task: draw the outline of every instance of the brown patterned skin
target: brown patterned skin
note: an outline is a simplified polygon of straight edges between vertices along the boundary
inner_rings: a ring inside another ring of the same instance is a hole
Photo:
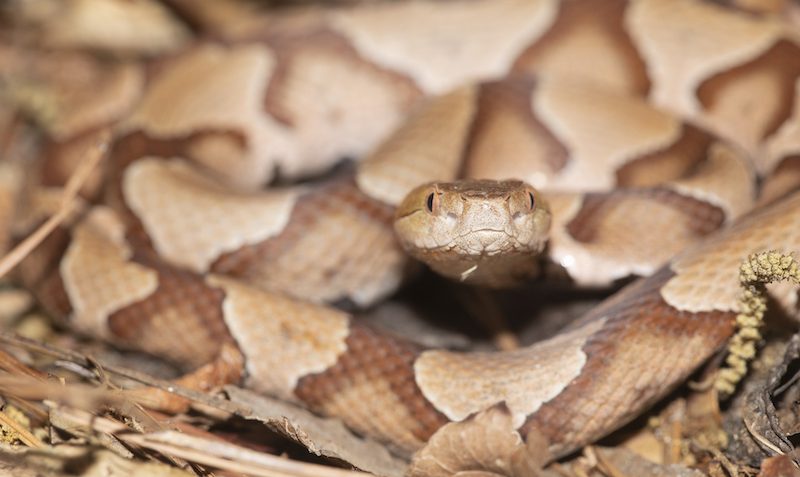
[[[555,365],[572,362],[577,373],[552,377],[547,381],[548,395],[526,415],[512,419],[523,437],[533,432],[547,440],[552,456],[560,456],[619,427],[669,391],[719,348],[733,331],[734,309],[714,308],[713,301],[735,300],[736,288],[704,289],[714,294],[708,312],[680,310],[682,287],[670,295],[668,304],[662,290],[677,279],[688,280],[693,301],[703,300],[703,282],[693,283],[693,275],[684,275],[685,266],[710,255],[728,252],[737,256],[775,244],[791,249],[800,249],[800,193],[796,193],[770,207],[741,219],[735,226],[673,261],[681,267],[667,266],[654,275],[634,283],[599,306],[561,335],[572,336],[570,344],[553,346],[561,337],[534,344],[529,349],[476,358],[515,362],[534,370],[545,363],[524,361],[544,349],[546,361]],[[507,374],[473,376],[471,364],[461,371],[452,368],[445,379],[452,383],[465,379],[478,385],[478,393],[457,387],[434,388],[423,376],[428,376],[432,359],[437,359],[441,351],[427,350],[346,319],[340,332],[329,334],[339,351],[322,360],[317,372],[301,375],[295,384],[259,384],[258,375],[248,377],[248,384],[273,394],[289,393],[319,412],[340,417],[354,429],[387,442],[403,452],[411,453],[452,419],[454,399],[480,410],[494,403],[507,402],[515,417],[519,408],[515,397],[538,393],[536,389],[519,389],[519,372],[510,367]],[[250,323],[280,319],[301,324],[312,315],[340,314],[323,306],[304,303],[253,289],[230,279],[212,283],[197,275],[160,265],[155,268],[164,286],[156,289],[153,300],[120,308],[109,322],[109,331],[120,340],[140,332],[165,333],[173,326],[167,318],[188,309],[203,322],[199,336],[182,331],[170,337],[172,358],[190,369],[197,364],[197,349],[220,346],[220,330],[211,341],[208,329],[223,330],[234,323],[222,314],[235,313],[232,293],[249,293]],[[310,338],[287,329],[285,333],[272,334],[273,350],[288,346],[290,341],[301,344]],[[83,236],[108,224],[110,229],[92,240],[114,240],[114,223],[101,214]],[[716,283],[736,271],[737,259],[720,263],[712,278]],[[94,288],[72,287],[68,298],[81,302]],[[124,277],[114,274],[105,283],[112,289],[131,285]],[[302,352],[313,361],[318,348],[314,346]],[[158,340],[153,340],[153,353],[165,354]],[[130,256],[132,263],[149,268],[148,262]],[[468,355],[446,353],[454,359],[473,359]],[[245,362],[254,355],[243,348]]]
[[[255,280],[265,286],[315,301],[351,301],[366,307],[398,285],[404,264],[395,245],[381,229],[382,207],[364,197],[385,201],[403,194],[376,195],[415,171],[422,172],[403,183],[410,186],[460,172],[479,177],[521,176],[537,187],[553,184],[581,189],[592,183],[604,192],[616,186],[655,186],[686,178],[706,156],[714,137],[648,109],[645,102],[620,94],[615,97],[558,78],[614,79],[603,86],[615,91],[641,95],[658,85],[644,77],[669,56],[647,59],[634,40],[638,25],[625,20],[630,6],[620,1],[604,1],[597,15],[587,15],[578,2],[541,2],[535,5],[508,0],[509,11],[477,2],[464,12],[464,22],[496,18],[483,41],[471,38],[462,58],[440,49],[425,20],[448,14],[447,7],[424,5],[432,11],[406,11],[404,7],[381,7],[368,11],[314,11],[294,22],[277,19],[266,34],[254,24],[220,33],[230,44],[203,43],[153,68],[143,99],[121,126],[113,152],[116,174],[141,156],[180,157],[216,172],[214,178],[247,190],[276,174],[287,177],[319,170],[343,154],[360,154],[374,144],[426,94],[445,92],[447,84],[517,73],[513,78],[463,88],[436,103],[423,122],[403,126],[415,148],[402,147],[401,141],[385,141],[375,154],[424,157],[383,175],[384,181],[363,179],[373,160],[359,168],[356,183],[361,192],[330,190],[331,197],[350,197],[329,203],[332,209],[349,210],[332,220],[314,220],[319,234],[329,233],[342,250],[358,250],[365,260],[381,260],[386,273],[373,273],[339,252],[315,257],[301,251],[326,249],[328,243],[316,233],[299,233],[313,201],[302,202],[294,212],[295,226],[280,235],[222,252],[209,269]],[[663,250],[647,266],[626,266],[614,276],[593,277],[587,282],[608,282],[632,273],[647,273],[696,238],[690,219],[680,218],[672,241],[659,240],[659,233],[640,241],[642,250]],[[389,21],[402,15],[417,19],[419,44],[400,44],[395,35],[407,35]],[[681,195],[709,200],[725,212],[724,223],[737,215],[717,192],[679,190]],[[354,223],[370,246],[354,247],[337,231]],[[587,248],[567,251],[556,260],[563,263],[595,254]],[[625,196],[617,210],[644,210],[642,203]],[[475,55],[494,51],[491,69],[479,64]],[[608,246],[606,261],[625,262],[623,253]],[[783,86],[793,76],[790,68],[775,72]],[[531,13],[535,21],[520,22],[507,12]],[[111,188],[108,201],[120,209],[127,207]],[[323,75],[334,94],[326,95],[315,79]],[[542,73],[539,81],[521,75],[532,66]],[[710,10],[701,13],[728,20],[726,12]],[[582,246],[580,238],[567,236],[568,246]],[[739,184],[741,197],[751,196],[746,184]],[[288,247],[293,251],[280,259],[274,255]],[[694,88],[675,92],[680,95],[693,94]],[[596,169],[576,175],[586,165]],[[382,25],[376,40],[373,25]],[[451,64],[442,69],[442,54]],[[752,32],[769,29],[759,23]],[[307,101],[311,97],[324,97],[326,101]],[[502,165],[498,156],[513,158]],[[316,260],[331,259],[315,268]],[[760,71],[760,63],[746,68]],[[627,230],[615,224],[608,229]],[[790,94],[782,87],[779,96]]]
[[[732,332],[734,312],[716,311],[695,313],[679,310],[665,303],[659,291],[676,274],[667,267],[655,275],[628,287],[585,317],[575,328],[580,328],[601,319],[605,320],[600,329],[589,336],[582,348],[586,361],[579,376],[564,385],[564,390],[533,413],[521,429],[521,433],[537,432],[549,440],[554,455],[562,455],[626,422],[684,378],[718,348]],[[340,416],[355,429],[388,441],[406,452],[413,451],[447,420],[427,398],[415,380],[414,366],[422,349],[352,322],[344,351],[335,364],[324,371],[301,378],[294,392],[299,399],[318,411]],[[800,201],[800,194],[795,194],[776,211],[769,210],[748,219],[732,233],[718,237],[713,246],[722,249],[752,235],[752,230],[762,230],[767,236],[757,237],[751,246],[757,248],[771,242],[769,227],[771,223],[791,224],[800,220],[797,205]],[[787,243],[800,247],[800,237],[786,237],[782,227],[777,229]]]
[[[434,408],[423,396],[415,380],[413,364],[421,351],[420,347],[369,327],[353,323],[347,341],[347,351],[338,357],[336,364],[323,372],[305,377],[299,382],[295,392],[297,397],[316,411],[331,415],[342,415],[349,426],[368,435],[375,435],[377,431],[382,431],[385,440],[406,453],[414,450],[427,441],[434,432],[449,420]]]
[[[136,64],[110,62],[108,87],[86,91],[87,80],[66,82],[81,93],[61,102],[49,131],[69,169],[84,138],[118,117],[104,204],[84,210],[28,260],[23,273],[48,307],[80,331],[168,358],[195,374],[184,382],[236,381],[264,393],[303,403],[407,454],[458,429],[453,423],[486,422],[489,411],[501,413],[507,437],[548,448],[551,458],[566,454],[624,424],[674,387],[718,349],[731,332],[736,303],[735,267],[746,254],[770,247],[800,250],[800,195],[797,190],[800,48],[788,20],[747,15],[703,1],[604,0],[589,10],[580,0],[474,0],[466,2],[394,2],[362,8],[312,10],[298,17],[237,17],[244,23],[208,26],[223,42],[201,41],[144,73]],[[630,286],[554,338],[514,352],[463,354],[422,348],[365,326],[323,303],[344,299],[366,307],[393,290],[401,280],[406,263],[388,225],[399,198],[422,182],[518,176],[541,190],[553,214],[549,252],[578,282],[597,284],[632,274],[655,274]],[[304,178],[322,171],[342,156],[369,156],[354,176],[285,189],[262,190],[271,178]],[[755,202],[755,176],[773,173],[765,209],[739,220]],[[43,184],[56,187],[69,173],[48,168]],[[17,108],[36,109],[20,91],[12,91]],[[458,8],[459,29],[441,29]],[[700,240],[705,242],[662,266],[665,260]],[[691,37],[701,48],[675,48]],[[200,226],[175,226],[198,217]],[[239,220],[246,209],[258,220]]]
[[[562,455],[595,440],[632,419],[683,380],[723,345],[734,330],[735,313],[718,311],[701,313],[684,312],[670,306],[660,297],[659,289],[673,274],[668,267],[626,288],[585,316],[582,323],[608,316],[604,326],[589,338],[584,346],[587,361],[579,376],[555,399],[543,405],[522,427],[521,433],[537,432],[547,438],[555,455]]]
[[[562,382],[560,391],[528,416],[518,430],[523,437],[533,432],[547,439],[553,457],[564,455],[628,422],[678,384],[721,347],[734,330],[735,310],[710,307],[708,311],[693,312],[668,304],[661,293],[662,287],[680,274],[667,265],[655,274],[630,285],[591,311],[571,328],[575,332],[600,324],[586,337],[579,351],[586,356],[579,374]],[[428,423],[442,421],[432,418],[443,411],[433,402],[440,402],[441,395],[430,394],[417,376],[416,387],[408,377],[421,372],[419,351],[401,341],[387,337],[377,338],[373,330],[364,330],[354,323],[351,333],[352,344],[333,368],[302,379],[297,395],[317,409],[324,409],[325,395],[340,393],[364,379],[391,382],[389,395],[350,394],[347,398],[354,404],[369,399],[379,399],[382,407],[400,399],[407,413],[419,421],[404,423],[409,432],[430,428]],[[774,244],[781,244],[795,250],[800,248],[800,192],[769,208],[745,217],[731,230],[717,235],[707,245],[682,255],[677,261],[698,261],[712,250],[740,254],[745,250],[759,250]],[[720,265],[719,276],[736,275],[737,263]],[[554,349],[554,360],[568,361],[568,346]],[[485,376],[487,389],[499,389],[497,378]],[[451,383],[459,381],[453,369],[441,378]],[[735,298],[736,290],[727,290],[714,295]],[[545,348],[548,342],[539,342],[531,348]],[[376,340],[384,340],[380,348],[373,347]],[[364,429],[364,423],[352,423],[357,428]],[[499,394],[496,402],[504,401]]]
[[[151,354],[164,357],[188,369],[193,369],[214,360],[218,355],[223,344],[232,340],[222,318],[222,304],[224,295],[221,291],[207,286],[199,276],[159,264],[154,264],[159,274],[159,289],[145,299],[114,312],[108,319],[109,330],[120,345],[129,348],[136,347]]]
[[[567,223],[566,228],[575,240],[582,242],[594,242],[603,240],[602,234],[603,218],[612,210],[625,203],[625,196],[638,196],[687,213],[688,223],[688,229],[699,237],[703,237],[716,230],[721,226],[724,220],[724,215],[723,211],[709,203],[686,197],[669,190],[655,188],[653,189],[623,189],[620,193],[612,195],[598,194],[587,194],[580,212]]]
[[[666,268],[653,276],[631,285],[586,316],[576,327],[604,318],[609,317],[599,330],[589,337],[583,347],[587,360],[579,375],[555,398],[542,405],[519,429],[522,436],[534,431],[548,439],[553,456],[561,456],[604,435],[634,418],[684,379],[723,344],[733,331],[735,314],[731,312],[687,313],[670,307],[659,297],[659,289],[673,274]],[[348,352],[342,355],[336,365],[322,373],[303,378],[296,391],[298,397],[314,409],[329,414],[336,409],[350,427],[375,436],[375,423],[387,422],[378,429],[391,429],[384,438],[401,433],[388,424],[401,425],[402,429],[424,442],[448,420],[423,394],[414,380],[414,361],[422,350],[397,338],[378,334],[375,330],[354,325],[348,340]],[[375,388],[362,385],[366,381],[387,382],[390,393],[373,393]],[[347,393],[346,402],[335,406],[331,404],[342,393]],[[391,443],[398,445],[403,441],[391,439]],[[406,419],[393,418],[397,412]],[[417,449],[405,447],[406,452]]]
[[[287,225],[280,234],[261,242],[222,255],[210,266],[213,272],[240,278],[264,288],[278,291],[317,302],[349,301],[359,306],[365,306],[386,295],[397,283],[407,265],[406,259],[398,250],[390,226],[393,211],[390,207],[367,196],[356,187],[351,176],[347,175],[331,180],[302,197],[294,209]]]
[[[392,208],[364,194],[354,183],[351,173],[345,172],[317,183],[312,187],[300,186],[282,191],[275,190],[243,194],[233,191],[224,191],[193,176],[183,175],[188,171],[183,161],[173,161],[165,167],[158,165],[166,161],[150,158],[137,160],[122,174],[119,203],[129,227],[128,236],[136,249],[200,273],[215,273],[238,278],[262,288],[283,293],[314,302],[348,302],[362,308],[379,300],[396,288],[404,275],[409,261],[399,248],[391,228]],[[195,205],[203,195],[212,196],[205,210],[199,210]],[[236,210],[245,206],[258,211],[258,218]],[[194,233],[195,227],[205,223],[217,224],[213,228],[206,226],[203,234]],[[221,235],[227,235],[234,246],[222,247]],[[160,215],[147,214],[147,210],[162,211]],[[148,163],[148,173],[143,173],[142,163]],[[163,176],[170,180],[157,183]],[[206,238],[217,236],[214,242]],[[269,228],[266,234],[258,231]],[[271,220],[275,225],[265,226]]]
[[[542,201],[551,203],[553,221],[548,258],[564,266],[571,277],[580,284],[603,285],[632,274],[648,275],[676,253],[750,208],[756,190],[752,168],[738,149],[726,145],[708,133],[654,109],[643,102],[602,89],[574,83],[516,78],[463,89],[436,99],[413,116],[370,157],[358,171],[357,183],[368,195],[403,206],[402,197],[424,209],[424,189],[411,190],[426,177],[438,179],[439,183],[459,177],[459,170],[470,179],[521,177],[541,191]],[[454,248],[444,236],[449,227],[426,236],[425,214],[410,215],[395,222],[404,248],[442,274],[461,281],[463,275],[474,283],[506,285],[536,270],[533,260],[522,255],[497,268],[515,268],[509,277],[484,266],[471,271],[475,259],[449,262],[438,248]],[[425,232],[419,237],[403,233],[404,224]],[[447,218],[430,224],[447,224]]]

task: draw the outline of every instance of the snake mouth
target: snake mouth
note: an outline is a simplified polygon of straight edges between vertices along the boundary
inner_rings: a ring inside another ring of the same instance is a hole
[[[501,253],[512,251],[518,244],[512,235],[506,229],[492,228],[475,229],[459,235],[453,242],[457,243],[454,247],[454,251],[462,255],[477,256],[495,255]]]
[[[447,252],[453,254],[453,260],[460,260],[456,257],[468,257],[472,258],[489,257],[510,253],[517,253],[532,247],[525,247],[514,234],[505,229],[499,228],[480,228],[454,235],[448,242],[430,247],[421,247],[426,253]]]

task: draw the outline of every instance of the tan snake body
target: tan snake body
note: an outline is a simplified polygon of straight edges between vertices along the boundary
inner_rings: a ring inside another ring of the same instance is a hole
[[[800,250],[800,197],[796,165],[800,149],[800,35],[790,16],[758,16],[697,1],[682,0],[665,9],[660,1],[603,2],[604,8],[586,9],[577,1],[476,0],[471,2],[418,2],[300,11],[294,15],[257,17],[228,26],[196,20],[224,42],[208,40],[152,65],[148,74],[124,63],[101,95],[120,99],[113,109],[76,101],[72,130],[49,130],[50,150],[42,160],[69,163],[111,124],[114,135],[102,188],[84,191],[91,204],[23,263],[21,273],[48,309],[79,331],[164,357],[196,373],[184,382],[201,388],[232,381],[342,419],[353,430],[387,443],[413,460],[415,475],[448,475],[447,461],[460,468],[524,475],[519,457],[544,442],[552,461],[621,427],[671,390],[724,345],[735,329],[738,265],[749,253],[769,249]],[[512,352],[467,354],[423,348],[364,325],[326,304],[342,300],[368,307],[397,289],[409,264],[391,230],[394,208],[408,191],[427,181],[469,177],[500,179],[513,177],[529,181],[549,202],[554,218],[547,252],[577,283],[602,284],[633,274],[648,275],[617,293],[556,337]],[[367,156],[354,172],[315,183],[261,189],[275,174],[286,180],[319,173],[343,156]],[[461,25],[476,32],[454,52],[447,49],[458,33],[437,30],[458,4]],[[25,230],[53,208],[45,193],[27,203]],[[470,432],[482,432],[487,444],[470,457],[458,454],[456,442]],[[46,193],[60,180],[46,175],[37,184]],[[794,312],[796,294],[787,293],[781,303]],[[680,48],[678,38],[692,38],[697,48]],[[758,104],[751,102],[753,87],[763,92]]]

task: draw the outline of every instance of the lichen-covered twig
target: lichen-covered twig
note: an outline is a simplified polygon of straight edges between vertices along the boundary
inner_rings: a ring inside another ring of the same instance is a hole
[[[766,284],[774,282],[790,280],[800,285],[800,270],[793,254],[773,250],[751,254],[742,264],[739,271],[739,280],[743,290],[739,302],[739,312],[736,318],[737,332],[730,340],[726,360],[726,367],[719,370],[715,383],[716,389],[724,396],[732,394],[737,384],[747,372],[747,364],[756,355],[756,344],[761,338],[760,330],[766,309]]]

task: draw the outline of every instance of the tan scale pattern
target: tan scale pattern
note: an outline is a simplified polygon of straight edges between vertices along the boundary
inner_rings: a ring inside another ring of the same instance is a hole
[[[588,313],[580,322],[588,323],[604,318],[605,326],[589,338],[582,350],[588,358],[580,375],[558,396],[542,405],[521,429],[525,436],[535,432],[548,440],[553,457],[563,456],[595,440],[628,422],[669,392],[722,346],[734,330],[735,314],[722,312],[692,313],[673,309],[661,299],[658,290],[672,276],[667,267],[648,278],[639,280],[608,299]]]
[[[227,278],[213,276],[203,285],[197,275],[143,265],[125,243],[122,223],[104,209],[96,209],[75,232],[75,239],[61,265],[63,288],[73,303],[78,327],[108,338],[109,331],[124,341],[152,340],[150,351],[165,354],[180,362],[206,359],[225,334],[219,314],[225,308],[227,324],[248,356],[248,369],[253,387],[289,398],[295,396],[323,413],[341,413],[348,424],[366,434],[374,433],[410,452],[448,421],[415,381],[414,365],[426,366],[428,354],[459,367],[466,376],[485,362],[500,362],[503,355],[493,355],[465,365],[443,351],[423,354],[414,346],[355,324],[343,313],[274,296]],[[690,373],[730,335],[733,314],[723,310],[731,292],[720,274],[731,275],[728,263],[762,245],[796,247],[800,241],[800,193],[761,216],[756,216],[682,257],[650,279],[640,281],[595,310],[570,332],[579,337],[546,355],[568,353],[574,371],[547,383],[526,383],[531,392],[549,391],[532,403],[477,375],[468,384],[480,391],[464,398],[438,382],[434,399],[449,413],[468,414],[501,394],[514,404],[516,422],[532,411],[523,432],[542,432],[560,456],[628,421]],[[288,95],[290,106],[269,104],[270,79],[293,73],[276,70],[281,59],[262,46],[199,46],[158,74],[150,94],[128,127],[162,139],[183,141],[201,131],[233,132],[235,136],[203,134],[185,147],[206,166],[224,172],[236,184],[253,188],[279,169],[298,172],[303,166],[289,161],[301,154],[291,136],[292,122],[321,130],[337,121],[338,105],[320,97],[324,117],[302,118],[308,95],[322,87],[313,80]],[[393,72],[409,65],[420,88],[443,91],[462,77],[488,77],[505,72],[521,50],[551,26],[557,12],[554,1],[501,0],[454,6],[450,3],[390,5],[332,14],[337,29],[352,25],[357,51]],[[375,275],[375,269],[398,271],[404,262],[385,231],[390,209],[359,193],[349,181],[299,203],[282,234],[225,254],[212,265],[236,276],[260,278],[264,284],[324,300],[344,296],[365,305],[395,285],[400,274]],[[588,164],[599,156],[598,168],[578,179],[611,187],[620,168],[643,155],[668,149],[680,139],[682,126],[632,101],[603,99],[572,84],[545,80],[542,89],[551,93],[530,101],[545,131],[559,137],[573,155]],[[691,28],[695,19],[680,15],[709,13],[696,23],[718,36],[716,61],[697,65],[691,48],[678,49],[688,57],[675,68],[687,75],[674,91],[678,106],[690,109],[713,104],[712,93],[695,98],[697,87],[711,75],[760,55],[777,36],[751,26],[760,21],[745,17],[733,22],[713,6],[676,1],[680,8],[655,12],[652,18]],[[704,195],[689,178],[681,182],[684,193],[712,200],[713,206],[660,189],[645,201],[642,194],[621,195],[630,211],[667,219],[668,226],[700,236],[715,224],[723,201],[733,210],[744,210],[744,197]],[[613,221],[628,220],[613,201],[580,201],[567,196],[553,201],[572,212],[567,229],[576,241],[590,244],[623,229],[609,227],[586,210],[606,208]],[[341,64],[312,49],[294,63],[298,76],[345,75]],[[430,42],[462,35],[461,12],[479,25],[464,51],[453,51],[447,41],[431,58],[420,53]],[[520,351],[508,376],[514,379],[540,364],[532,361],[549,345],[545,343]],[[339,249],[320,245],[322,236],[351,251],[356,247],[344,237],[357,230],[358,252],[368,256],[349,263]],[[664,95],[663,66],[649,48],[657,98]],[[776,82],[757,73],[729,86],[731,91]],[[719,163],[700,171],[711,179],[742,171]],[[500,4],[520,9],[501,21],[489,16]],[[641,0],[633,6],[639,13],[662,7],[656,0]],[[394,40],[407,37],[410,28],[420,28],[409,50]],[[635,235],[647,228],[648,235],[660,229],[645,224],[623,232]],[[630,13],[626,25],[633,30],[645,21]],[[789,102],[771,102],[780,119]],[[250,265],[253,257],[270,257],[269,265]],[[583,28],[576,45],[597,35]],[[173,293],[190,300],[191,305],[171,303]],[[194,324],[181,323],[185,314],[199,316]],[[167,336],[186,330],[174,346]],[[714,109],[720,117],[729,118],[739,113]],[[579,228],[580,214],[594,216]],[[375,266],[368,258],[385,257],[391,257]],[[573,174],[574,163],[564,162],[565,171]],[[298,285],[310,276],[313,284],[305,288]],[[710,311],[690,311],[699,303]],[[580,182],[567,176],[572,188]],[[781,127],[778,137],[792,132]],[[313,150],[326,149],[322,140]],[[58,281],[45,284],[57,290]],[[205,348],[196,355],[193,346]]]
[[[728,7],[738,9],[745,12],[761,15],[773,15],[789,17],[790,12],[793,8],[793,3],[788,0],[721,0],[718,4]],[[786,21],[790,18],[784,18]]]
[[[122,118],[130,111],[141,96],[144,85],[144,75],[138,64],[123,64],[102,74],[112,77],[105,77],[97,78],[97,82],[90,86],[76,79],[76,84],[85,90],[77,94],[64,98],[61,105],[63,117],[52,121],[50,128],[55,138],[63,139],[101,124],[113,122]]]
[[[562,79],[546,79],[540,81],[531,98],[534,113],[539,119],[564,145],[570,154],[570,159],[559,175],[548,186],[561,190],[598,191],[612,189],[616,182],[615,171],[627,162],[645,154],[660,150],[681,138],[681,124],[673,117],[657,110],[642,100],[618,94],[592,86]]]
[[[700,115],[701,106],[695,94],[701,83],[713,75],[748,61],[765,52],[779,39],[782,33],[782,27],[778,21],[765,20],[742,14],[709,3],[684,0],[665,2],[658,0],[644,0],[632,3],[626,14],[626,24],[648,65],[653,85],[650,97],[657,104],[695,118]]]
[[[74,228],[72,240],[60,264],[60,273],[73,310],[72,324],[79,330],[101,337],[110,338],[107,320],[111,314],[154,293],[159,285],[157,273],[152,269],[129,261],[133,253],[125,243],[123,225],[117,216],[108,209],[99,207],[90,211],[86,218]]]
[[[208,130],[198,130],[186,137],[167,139],[155,139],[140,131],[121,135],[112,144],[109,161],[114,166],[108,168],[106,180],[105,200],[114,207],[125,208],[122,195],[122,183],[125,171],[129,165],[143,157],[174,158],[182,158],[200,163],[204,161],[203,157],[213,151],[230,153],[236,151],[234,156],[239,156],[247,150],[247,145],[244,137],[232,131]],[[205,168],[198,169],[204,174],[209,174],[222,183],[226,183],[226,179],[217,175]],[[201,152],[197,147],[204,147]]]
[[[274,54],[265,47],[252,45],[238,48],[226,48],[219,45],[203,44],[167,64],[157,75],[140,104],[126,122],[126,129],[142,129],[157,138],[187,135],[199,129],[234,129],[245,124],[248,119],[259,123],[258,105],[275,65]],[[226,101],[220,105],[220,98]],[[204,77],[204,81],[196,80]]]
[[[587,2],[579,0],[566,0],[559,2],[559,13],[555,22],[546,33],[518,58],[513,70],[540,76],[544,75],[587,80],[595,84],[600,84],[619,92],[635,95],[644,95],[650,87],[644,65],[626,32],[623,23],[625,9],[628,3],[624,0],[594,0],[589,8]]]
[[[377,431],[376,438],[391,442],[396,435],[400,440],[392,442],[409,454],[419,448],[419,443],[427,441],[433,433],[449,420],[426,400],[415,381],[413,363],[421,351],[416,345],[354,322],[346,342],[346,352],[342,353],[335,365],[320,373],[307,376],[301,379],[295,391],[297,397],[318,412],[338,412],[346,424],[357,431],[366,434],[371,431]],[[377,389],[380,393],[372,394]]]
[[[279,163],[280,174],[295,177],[303,174],[324,172],[335,162],[344,157],[360,159],[397,128],[413,104],[420,100],[421,94],[409,79],[400,74],[383,70],[358,56],[343,39],[332,33],[322,32],[304,36],[293,42],[278,43],[274,45],[278,60],[274,78],[267,92],[265,100],[266,111],[290,125],[291,142],[296,146],[296,160]]]
[[[323,401],[319,403],[318,412],[333,416],[347,416],[347,420],[360,432],[368,436],[379,436],[402,454],[408,454],[424,446],[425,442],[413,433],[412,426],[415,417],[398,395],[394,391],[390,382],[382,379],[373,379],[357,376],[352,379],[352,384],[339,391],[335,391]]]
[[[367,306],[395,290],[404,275],[407,259],[397,243],[392,230],[392,209],[360,192],[350,178],[340,178],[315,188],[313,192],[299,198],[285,229],[275,237],[221,256],[212,266],[212,272],[241,278],[261,288],[280,292],[315,302],[329,302],[337,300],[348,300],[358,305]]]
[[[724,232],[679,256],[672,262],[671,267],[676,276],[663,287],[661,294],[666,302],[674,308],[691,312],[720,311],[737,311],[739,293],[738,272],[740,264],[749,254],[769,249],[790,252],[800,250],[800,192],[796,192],[784,200],[760,213],[749,216],[738,222]]]
[[[113,55],[122,52],[129,54],[151,55],[173,51],[182,46],[189,40],[189,32],[187,27],[170,13],[164,5],[152,0],[132,2],[116,0],[74,0],[60,3],[60,8],[50,9],[49,13],[37,18],[44,24],[40,25],[44,43],[52,47],[97,50],[104,50]]]
[[[756,164],[760,173],[767,174],[773,171],[783,159],[789,156],[793,156],[800,155],[800,78],[795,82],[794,89],[794,101],[791,106],[792,114],[776,132],[766,142],[763,147],[762,152],[756,159]]]
[[[361,54],[382,67],[408,74],[426,94],[443,94],[464,83],[499,78],[509,71],[518,55],[551,25],[557,13],[557,2],[550,0],[496,0],[491,2],[412,2],[396,4],[388,3],[341,11],[332,15],[332,27],[350,40]]]
[[[115,311],[108,319],[108,327],[117,345],[147,352],[153,355],[165,358],[187,370],[193,370],[212,361],[218,357],[222,344],[232,341],[222,315],[222,302],[224,295],[220,290],[208,286],[201,275],[165,266],[159,263],[150,263],[158,274],[159,288],[146,298]]]
[[[542,404],[554,398],[574,379],[581,374],[587,358],[582,349],[588,339],[604,325],[601,319],[526,348],[505,352],[491,352],[461,353],[439,350],[424,351],[414,363],[416,381],[424,396],[441,412],[454,421],[461,421],[470,415],[504,402],[509,410],[514,428],[520,427],[529,415],[537,411]]]
[[[698,166],[691,176],[670,183],[665,186],[682,194],[711,204],[722,209],[725,213],[725,221],[732,221],[751,209],[755,201],[756,189],[756,179],[752,164],[736,149],[718,141],[710,147],[706,160]]]
[[[424,105],[372,153],[361,164],[356,177],[359,188],[372,197],[391,205],[397,205],[409,191],[421,184],[437,180],[454,180],[458,175],[476,109],[477,87],[470,86],[461,88],[451,93],[431,100]]]
[[[200,164],[215,164],[221,158],[232,158],[241,157],[247,151],[247,145],[243,136],[228,132],[215,131],[195,134],[181,140],[181,146],[185,152],[185,156]],[[148,154],[155,155],[153,151],[148,148]]]
[[[263,32],[265,21],[264,15],[259,15],[260,8],[257,4],[243,3],[237,1],[223,0],[175,0],[170,2],[170,8],[189,22],[208,35],[231,40],[238,40],[249,37],[248,33],[253,31]]]
[[[795,84],[800,76],[800,47],[781,40],[757,59],[715,75],[700,86],[697,93],[703,109],[703,121],[720,134],[741,145],[749,151],[757,152],[763,140],[772,134],[791,115]]]
[[[683,178],[694,173],[697,166],[707,159],[709,146],[715,138],[707,132],[687,123],[683,123],[681,138],[664,148],[644,155],[622,166],[616,171],[617,183],[618,187],[650,187],[662,184],[666,182]]]
[[[224,290],[225,297],[222,305],[225,323],[246,358],[247,385],[253,389],[286,399],[294,399],[294,390],[300,378],[307,375],[324,371],[335,364],[340,355],[347,350],[345,340],[350,332],[348,315],[335,309],[302,302],[253,288],[239,281],[212,275],[207,280],[209,285]]]
[[[118,120],[128,113],[138,100],[144,86],[144,76],[141,66],[130,62],[101,61],[83,53],[67,53],[63,51],[46,53],[42,51],[32,54],[4,46],[0,48],[0,70],[4,83],[4,94],[12,105],[31,115],[47,132],[50,137],[57,140],[62,140],[103,124]]]
[[[265,192],[249,194],[236,193],[224,188],[180,159],[167,160],[147,157],[137,161],[125,170],[122,188],[125,202],[141,222],[155,249],[168,262],[199,273],[208,271],[215,260],[221,255],[274,237],[285,229],[298,197],[302,192],[302,188],[276,188]]]
[[[586,285],[603,285],[630,275],[649,275],[676,254],[722,225],[726,216],[721,209],[707,203],[661,188],[644,189],[622,189],[606,193],[580,194],[552,194],[548,196],[553,212],[554,219],[550,240],[549,253],[552,260],[562,265],[576,282]]]
[[[270,179],[275,167],[295,154],[294,146],[289,141],[287,128],[263,112],[262,105],[269,81],[275,67],[274,54],[264,46],[249,45],[226,48],[218,45],[204,44],[193,49],[176,59],[156,76],[136,109],[122,126],[122,132],[141,131],[155,139],[180,139],[198,131],[234,131],[244,136],[247,148],[238,154],[231,156],[232,147],[223,148],[221,155],[212,154],[220,147],[199,153],[195,145],[195,153],[201,164],[236,186],[251,188],[258,186]]]
[[[800,190],[800,155],[788,157],[777,166],[762,184],[760,194],[758,201],[758,206],[762,206],[770,203],[796,190]]]
[[[735,313],[716,310],[698,313],[672,308],[661,296],[661,288],[675,276],[667,266],[651,277],[638,281],[590,312],[572,330],[597,323],[598,329],[586,336],[586,341],[578,348],[587,357],[577,376],[563,386],[556,396],[544,402],[528,419],[522,430],[525,435],[534,431],[549,440],[552,455],[560,456],[570,452],[629,421],[684,379],[723,344],[734,328]],[[300,381],[296,394],[317,410],[331,396],[351,387],[356,379],[390,379],[399,384],[394,389],[415,375],[408,367],[419,351],[397,349],[403,342],[354,326],[347,342],[347,351],[341,355],[335,366],[317,375],[308,376]],[[395,391],[407,409],[416,409],[414,425],[419,425],[420,415],[442,412],[421,393],[426,388],[404,384],[401,391]],[[797,215],[799,195],[773,211],[768,211],[759,219],[765,224]],[[348,413],[343,419],[354,428],[366,433],[367,425]],[[723,234],[725,241],[716,240],[716,245],[724,248],[736,243],[736,234]],[[438,377],[452,376],[452,369],[443,369]],[[399,355],[407,365],[393,364]],[[485,378],[476,377],[473,384],[480,386]],[[800,230],[795,221],[789,220],[794,230]],[[430,423],[444,424],[438,418]]]
[[[502,180],[510,178],[517,178],[525,181],[537,188],[546,188],[568,162],[568,152],[559,141],[534,115],[531,109],[530,98],[535,85],[532,81],[506,80],[482,85],[477,114],[469,139],[469,146],[465,163],[464,177]]]

